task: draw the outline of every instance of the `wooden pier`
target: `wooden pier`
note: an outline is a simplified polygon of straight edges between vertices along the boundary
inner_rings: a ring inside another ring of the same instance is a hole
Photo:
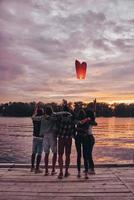
[[[17,166],[9,165],[8,167],[4,164],[0,166],[0,200],[60,200],[118,200],[116,199],[125,200],[134,200],[134,169],[133,165],[131,166],[114,167],[106,166],[100,167],[102,166],[96,168],[96,175],[89,175],[89,179],[87,180],[84,179],[84,173],[81,178],[77,178],[77,171],[75,167],[70,167],[70,176],[61,180],[57,179],[57,175],[51,176],[52,175],[46,176],[42,174],[36,174],[30,171],[30,169],[26,166]]]

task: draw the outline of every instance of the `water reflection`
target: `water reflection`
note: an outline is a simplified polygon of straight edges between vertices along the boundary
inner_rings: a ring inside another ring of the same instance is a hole
[[[94,150],[94,157],[95,163],[134,163],[134,118],[117,118],[111,117],[113,118],[97,118],[98,126],[94,128],[94,133],[96,140],[96,144]],[[0,120],[0,162],[9,162],[26,163],[30,163],[30,158],[32,142],[32,122],[30,118],[5,118],[1,117]],[[76,164],[76,155],[75,146],[73,142],[73,145],[71,159],[72,164]]]

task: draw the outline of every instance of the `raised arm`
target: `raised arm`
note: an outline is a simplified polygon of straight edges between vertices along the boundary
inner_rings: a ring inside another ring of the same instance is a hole
[[[96,118],[96,97],[93,102],[93,109],[94,115]]]

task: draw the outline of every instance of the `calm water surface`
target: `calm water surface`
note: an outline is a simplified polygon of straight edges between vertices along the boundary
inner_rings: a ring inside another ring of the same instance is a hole
[[[96,143],[95,145],[93,154],[95,163],[134,163],[134,118],[117,118],[113,117],[111,118],[97,118],[98,126],[93,129],[94,135],[96,139]],[[26,163],[30,163],[30,159],[32,144],[32,123],[31,118],[8,118],[0,117],[0,162]],[[74,143],[73,143],[71,159],[71,164],[76,164],[76,152]]]

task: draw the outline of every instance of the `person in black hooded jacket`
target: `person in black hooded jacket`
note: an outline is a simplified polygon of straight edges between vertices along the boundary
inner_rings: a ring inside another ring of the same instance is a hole
[[[91,117],[87,117],[87,115],[86,113],[82,108],[79,113],[79,120],[77,124],[77,129],[76,127],[77,132],[75,138],[75,142],[77,153],[77,161],[78,177],[82,176],[81,175],[81,147],[83,150],[83,155],[85,171],[85,179],[88,179],[88,173],[89,169],[95,170],[94,169],[94,163],[92,158],[92,154],[93,146],[95,142],[94,135],[93,137],[92,130],[92,126],[96,126],[98,124],[95,122],[95,118]]]

